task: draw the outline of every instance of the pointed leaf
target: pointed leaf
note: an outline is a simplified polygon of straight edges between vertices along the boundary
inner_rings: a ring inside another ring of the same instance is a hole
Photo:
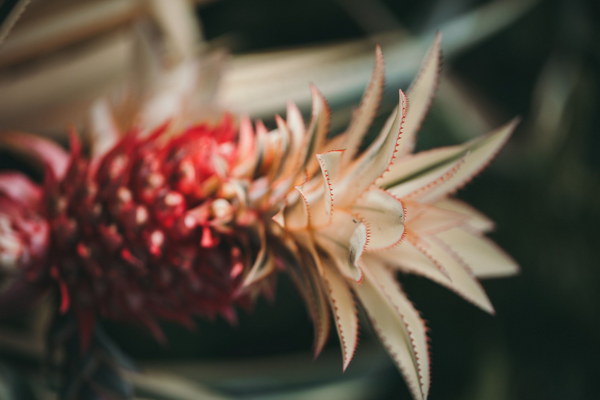
[[[424,236],[438,233],[459,226],[464,226],[469,218],[463,214],[428,204],[424,204],[408,201],[404,201],[408,216],[406,224],[410,226],[410,230],[420,236]]]
[[[256,164],[256,160],[255,157],[257,153],[255,151],[256,141],[256,137],[252,123],[248,116],[245,115],[241,117],[239,125],[239,133],[237,151],[237,164],[232,175],[240,177],[246,177],[253,171]]]
[[[452,250],[442,242],[431,237],[421,237],[417,238],[409,236],[406,238],[411,240],[412,244],[435,263],[441,266],[448,274],[451,281],[451,285],[447,285],[447,280],[437,282],[448,287],[453,290],[462,297],[471,302],[486,312],[493,314],[494,310],[492,305],[488,297],[482,287],[468,267]]]
[[[311,86],[312,98],[312,114],[311,121],[305,134],[303,151],[304,155],[303,165],[309,172],[310,176],[317,167],[315,157],[316,153],[321,149],[326,138],[328,132],[330,121],[330,110],[327,101],[315,86]]]
[[[518,272],[519,268],[515,261],[502,250],[494,243],[481,235],[464,228],[458,227],[438,234],[439,239],[442,241],[465,262],[477,277],[484,278],[500,277],[513,275]]]
[[[412,188],[411,182],[435,171],[442,171],[445,167],[450,172],[460,159],[464,158],[464,162],[456,172],[446,177],[442,181],[419,190],[414,197],[423,202],[433,202],[453,193],[465,184],[482,170],[497,153],[504,144],[516,126],[517,120],[512,121],[487,135],[458,146],[453,146],[418,154],[393,165],[381,181],[379,186],[388,189],[397,196],[408,191],[402,187],[408,185]]]
[[[394,163],[378,182],[378,185],[383,188],[388,189],[416,180],[436,169],[442,170],[450,164],[455,162],[461,159],[459,146],[449,146],[425,151],[399,158]]]
[[[273,151],[276,159],[275,165],[271,166],[270,179],[273,182],[281,177],[286,167],[292,144],[292,138],[291,133],[285,121],[278,115],[276,115],[275,120],[278,127],[276,131],[272,132],[275,136],[276,140],[276,147]]]
[[[286,229],[291,230],[303,229],[309,226],[311,220],[310,213],[309,202],[300,186],[296,186],[295,190],[297,194],[297,198],[284,208],[283,213],[283,218]]]
[[[287,106],[287,110],[286,119],[287,123],[291,130],[296,143],[299,144],[301,143],[305,132],[305,128],[304,121],[300,112],[297,106],[293,102],[289,102]]]
[[[302,248],[298,248],[296,256],[301,264],[292,263],[288,271],[298,286],[306,304],[313,323],[315,337],[314,352],[314,356],[317,357],[325,346],[330,332],[330,314],[328,301],[325,294],[325,290],[319,272],[323,268],[320,264],[320,260],[316,252],[309,239],[301,241],[310,246],[310,249]]]
[[[268,247],[268,243],[266,239],[265,230],[263,226],[259,224],[259,241],[261,246],[253,265],[245,276],[242,286],[243,289],[265,278],[274,270],[275,264],[269,248]]]
[[[365,260],[369,267],[366,271],[366,274],[376,286],[381,294],[385,297],[387,301],[395,310],[400,317],[404,325],[412,346],[411,357],[412,365],[416,368],[419,379],[420,387],[421,392],[424,398],[427,398],[430,382],[430,367],[425,323],[401,289],[395,278],[393,273],[382,264],[370,256],[369,261]]]
[[[401,243],[394,247],[378,252],[377,256],[389,266],[400,271],[410,273],[428,278],[447,287],[451,286],[452,282],[447,271],[442,266],[435,263],[432,259],[421,252],[408,240],[405,240]]]
[[[466,217],[465,223],[471,228],[481,232],[486,232],[491,231],[494,227],[494,222],[486,216],[466,203],[457,199],[450,198],[446,198],[435,203],[435,207],[444,209],[458,213]]]
[[[402,129],[407,108],[407,102],[404,94],[401,90],[399,93],[400,98],[397,118],[390,124],[384,128],[378,137],[373,143],[350,167],[349,171],[337,187],[334,188],[334,196],[338,205],[343,206],[351,204],[380,177],[384,174],[393,161],[397,144],[402,133]]]
[[[400,313],[382,292],[373,280],[371,274],[366,274],[363,282],[352,286],[367,314],[376,333],[401,372],[414,398],[418,400],[425,399],[418,371],[418,366],[410,335]],[[372,266],[365,265],[365,271]]]
[[[341,160],[345,151],[343,150],[332,150],[325,153],[321,153],[316,156],[319,162],[321,169],[322,173],[327,179],[332,186],[336,185],[339,178],[341,166]]]
[[[439,74],[441,67],[441,34],[437,33],[433,43],[426,56],[416,78],[411,85],[407,92],[407,95],[410,106],[407,113],[402,139],[399,144],[398,149],[399,156],[411,153],[414,148],[416,140],[416,135],[429,109],[431,102],[439,81]]]
[[[340,135],[344,139],[342,144],[345,150],[344,157],[344,165],[348,165],[355,157],[370,126],[377,112],[382,95],[385,76],[384,65],[384,61],[380,46],[376,46],[375,55],[375,63],[370,82],[363,95],[359,108],[355,110],[351,121],[347,131]]]
[[[106,153],[110,147],[111,147],[118,141],[120,134],[118,127],[107,100],[105,99],[94,101],[90,109],[89,122],[89,129],[91,137],[91,154],[95,157],[99,157]]]
[[[497,154],[504,145],[514,130],[517,124],[518,120],[514,120],[497,129],[488,135],[475,142],[470,142],[464,165],[461,166],[458,172],[451,178],[424,195],[419,197],[421,201],[432,202],[452,194],[462,187],[485,168]]]
[[[262,169],[268,157],[268,132],[262,121],[256,121],[256,139],[254,152],[255,156],[255,161],[254,170],[252,176],[255,179],[261,177],[262,173]]]
[[[352,294],[347,283],[335,266],[331,264],[332,260],[326,259],[323,268],[323,276],[330,305],[335,319],[337,332],[339,337],[343,358],[343,371],[347,368],[354,355],[358,340],[358,329],[359,327],[356,308]]]
[[[334,207],[333,186],[333,177],[328,168],[332,168],[334,172],[338,168],[343,151],[333,151],[323,154],[318,154],[317,157],[320,167],[322,180],[321,187],[316,187],[311,195],[307,200],[308,204],[310,219],[310,223],[313,228],[316,228],[327,225],[331,222]],[[313,181],[318,182],[318,178]]]

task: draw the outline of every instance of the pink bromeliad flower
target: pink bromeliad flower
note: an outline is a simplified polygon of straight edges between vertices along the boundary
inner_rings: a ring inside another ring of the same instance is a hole
[[[296,106],[289,104],[286,119],[276,116],[276,129],[226,115],[218,121],[185,125],[180,122],[125,132],[91,157],[84,154],[76,136],[72,134],[70,153],[45,139],[23,134],[6,136],[4,142],[40,159],[46,166],[45,181],[40,187],[16,172],[0,174],[0,264],[16,278],[1,300],[7,303],[18,292],[45,285],[54,287],[59,294],[59,312],[76,314],[84,343],[97,317],[134,321],[147,325],[159,339],[162,335],[156,319],[167,319],[190,325],[193,315],[234,317],[233,306],[250,304],[256,296],[271,289],[273,274],[285,270],[296,283],[314,323],[316,355],[326,343],[332,324],[340,338],[344,370],[353,358],[358,338],[357,308],[362,307],[417,400],[427,398],[430,380],[426,326],[396,280],[397,270],[422,275],[454,291],[489,313],[494,309],[477,279],[516,273],[516,263],[483,235],[493,226],[487,218],[451,195],[476,175],[492,159],[513,132],[514,121],[466,144],[412,154],[416,133],[426,113],[438,81],[441,40],[437,37],[408,93],[399,92],[399,103],[376,138],[362,151],[363,140],[377,112],[384,81],[383,57],[377,48],[371,81],[345,132],[332,138],[328,134],[330,108],[314,86],[311,120],[306,124]]]

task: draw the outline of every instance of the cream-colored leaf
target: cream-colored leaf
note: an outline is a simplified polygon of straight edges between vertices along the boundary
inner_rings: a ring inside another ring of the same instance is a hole
[[[513,275],[518,272],[519,268],[515,261],[495,244],[492,241],[481,235],[463,228],[459,227],[443,232],[437,235],[448,247],[460,257],[477,277],[484,278],[500,277]]]
[[[232,174],[237,177],[247,177],[252,173],[257,162],[256,159],[256,152],[254,151],[256,144],[256,139],[254,129],[251,120],[246,116],[242,116],[239,125],[239,133],[237,151],[236,158],[237,156],[237,164]]]
[[[290,102],[288,103],[286,120],[283,125],[278,121],[278,126],[282,126],[286,130],[289,135],[289,149],[286,157],[282,164],[282,169],[278,176],[287,181],[289,187],[297,182],[295,178],[299,173],[303,173],[304,170],[301,165],[304,155],[304,147],[305,127],[300,112],[295,104]]]
[[[120,136],[120,133],[108,102],[105,98],[94,102],[90,108],[88,121],[90,136],[91,153],[93,157],[99,157],[107,152],[118,140]]]
[[[359,198],[352,207],[352,211],[358,214],[368,228],[369,236],[368,244],[366,250],[378,250],[393,246],[401,241],[404,233],[404,227],[405,211],[402,202],[387,191],[373,187]]]
[[[436,149],[436,150],[419,153],[399,160],[382,179],[379,183],[380,186],[387,189],[396,196],[401,198],[410,197],[415,198],[420,194],[427,191],[449,179],[458,172],[464,162],[465,155],[460,156],[459,150],[456,146],[451,148]],[[387,184],[394,178],[393,185]],[[441,158],[441,162],[437,161]]]
[[[463,214],[429,204],[424,204],[415,202],[405,201],[404,203],[408,217],[406,224],[414,232],[421,236],[429,235],[438,233],[454,227],[464,225],[468,221],[468,217]]]
[[[480,173],[495,156],[504,145],[514,130],[518,121],[514,120],[478,140],[472,141],[465,145],[467,152],[464,165],[462,165],[457,173],[446,181],[419,197],[421,201],[430,202],[438,200],[455,192],[471,180],[475,176]]]
[[[287,123],[291,130],[298,144],[301,143],[301,140],[305,132],[305,127],[303,118],[296,104],[292,102],[288,102],[287,109],[286,119]]]
[[[295,190],[297,194],[296,198],[297,199],[284,208],[283,213],[286,230],[287,229],[293,230],[306,228],[310,223],[310,212],[309,203],[301,187],[297,186]]]
[[[395,278],[393,273],[374,257],[370,257],[365,262],[369,266],[365,269],[365,273],[376,286],[381,294],[385,297],[387,301],[396,311],[405,326],[412,348],[411,355],[413,368],[416,368],[419,380],[421,392],[424,398],[427,398],[430,382],[430,367],[425,323],[401,289]]]
[[[380,187],[388,189],[405,183],[418,178],[434,169],[442,167],[450,163],[458,161],[461,157],[456,154],[460,154],[460,146],[449,146],[420,152],[412,155],[407,155],[396,160],[377,183]]]
[[[448,287],[464,298],[488,313],[494,313],[493,307],[488,297],[482,287],[468,267],[452,250],[442,242],[432,237],[422,237],[416,238],[409,235],[408,239],[422,252],[427,256],[436,264],[442,267],[447,273],[451,281],[449,286],[447,279],[437,282]]]
[[[328,132],[330,120],[330,110],[326,100],[316,87],[311,84],[312,100],[312,112],[311,121],[307,129],[304,140],[304,159],[303,164],[310,174],[318,167],[316,163],[315,155],[322,147]]]
[[[384,261],[386,265],[403,272],[410,273],[428,278],[438,283],[447,287],[451,286],[452,282],[447,271],[442,266],[435,263],[432,259],[421,252],[409,241],[409,240],[405,240],[398,245],[388,249],[378,252],[377,257]]]
[[[333,180],[337,172],[343,151],[333,151],[316,155],[321,170],[322,180],[321,189],[318,188],[311,193],[311,197],[308,199],[309,203],[311,219],[311,224],[315,227],[323,226],[330,222],[334,207],[333,186]],[[318,178],[314,180],[318,183]]]
[[[410,193],[412,197],[424,202],[433,202],[451,194],[463,186],[483,169],[497,153],[504,144],[516,126],[517,120],[512,121],[487,135],[468,142],[462,145],[448,147],[418,154],[412,157],[403,159],[391,167],[380,183],[383,188],[389,188],[392,193],[402,197]],[[412,190],[418,180],[420,185],[423,180],[427,180],[445,168],[453,173],[424,186],[417,190]],[[453,168],[462,158],[464,161],[457,170],[453,172]]]
[[[278,114],[275,118],[277,126],[277,130],[272,133],[277,139],[277,146],[274,150],[274,155],[276,159],[276,165],[273,166],[270,171],[270,177],[272,181],[276,180],[281,176],[282,176],[288,162],[288,158],[292,149],[292,138],[290,130],[285,121]]]
[[[360,284],[352,284],[353,288],[371,321],[373,327],[381,341],[403,375],[414,398],[418,400],[425,399],[420,380],[416,358],[411,342],[411,338],[401,314],[389,301],[387,297],[376,284],[370,274],[366,274],[364,281]],[[372,265],[365,265],[366,270]]]
[[[397,117],[389,126],[385,127],[373,143],[357,160],[353,162],[348,171],[340,183],[334,187],[334,195],[337,204],[341,206],[350,205],[380,177],[381,177],[393,161],[397,144],[402,132],[402,128],[407,108],[407,102],[404,93],[400,90],[399,95],[400,99],[398,107],[398,113]]]
[[[339,178],[341,166],[340,165],[341,158],[343,157],[344,150],[332,150],[325,153],[317,154],[317,158],[319,162],[321,167],[322,173],[327,175],[332,185],[335,185]]]
[[[385,76],[383,55],[379,46],[376,46],[375,55],[375,63],[370,81],[363,95],[359,108],[354,111],[351,121],[347,130],[341,135],[343,148],[345,149],[344,157],[344,165],[348,165],[348,163],[354,159],[371,124],[377,112],[382,95]]]
[[[405,125],[403,131],[403,135],[398,147],[398,155],[400,156],[411,153],[414,148],[416,140],[416,135],[428,111],[435,91],[438,85],[440,68],[441,68],[441,34],[437,33],[435,37],[434,41],[425,58],[417,76],[407,91],[407,95],[410,106],[407,113]]]
[[[325,294],[326,290],[319,271],[323,269],[319,256],[310,241],[304,241],[310,248],[298,248],[298,257],[301,262],[297,269],[293,272],[297,279],[304,288],[304,299],[309,307],[309,312],[313,321],[315,338],[314,349],[314,357],[318,356],[324,347],[329,336],[330,328],[330,308]]]
[[[441,208],[458,213],[465,216],[467,218],[465,222],[469,227],[478,231],[483,232],[491,231],[494,227],[494,222],[486,216],[466,203],[457,199],[450,198],[446,198],[439,201],[434,204],[436,207]]]
[[[264,228],[259,228],[259,237],[261,246],[256,258],[252,266],[246,275],[241,287],[245,288],[265,278],[273,271],[275,264],[270,250],[269,250]]]
[[[316,237],[320,247],[327,250],[340,272],[348,278],[358,281],[362,280],[362,272],[358,264],[358,261],[362,255],[367,245],[368,240],[366,227],[361,221],[350,214],[342,210],[336,210],[332,217],[331,224],[316,231]]]
[[[358,340],[358,329],[359,327],[356,308],[352,294],[345,279],[340,273],[334,264],[332,265],[333,260],[325,257],[323,268],[323,275],[326,286],[328,290],[326,291],[335,320],[337,332],[339,337],[343,358],[343,371],[347,368],[354,355]]]
[[[310,224],[313,229],[317,229],[322,226],[328,225],[331,221],[334,206],[333,187],[333,178],[328,168],[332,168],[333,171],[337,170],[342,153],[342,151],[334,151],[322,154],[317,154],[317,157],[321,171],[321,180],[316,175],[311,184],[306,185],[310,187],[305,190],[311,194],[307,197],[310,219]],[[312,185],[314,189],[310,189]]]
[[[253,178],[255,179],[261,176],[263,171],[262,170],[266,162],[269,155],[269,138],[268,131],[263,122],[259,120],[255,124],[256,133],[255,152],[255,161],[254,170],[252,174]]]

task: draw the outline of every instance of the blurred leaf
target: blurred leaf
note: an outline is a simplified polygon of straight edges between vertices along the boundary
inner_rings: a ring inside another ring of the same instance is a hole
[[[18,372],[7,365],[0,363],[0,399],[11,400],[36,400],[33,392],[25,377]]]
[[[64,316],[56,316],[48,335],[50,355],[59,356],[59,360],[54,360],[61,372],[59,377],[60,383],[60,398],[66,400],[91,399],[103,399],[107,397],[116,400],[124,400],[132,398],[133,390],[130,384],[123,376],[122,369],[132,367],[133,363],[117,348],[103,332],[98,323],[94,325],[91,339],[87,348],[81,342],[80,333],[73,315],[70,313]]]

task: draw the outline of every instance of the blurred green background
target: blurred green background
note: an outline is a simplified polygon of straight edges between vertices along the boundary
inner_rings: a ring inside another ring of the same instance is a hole
[[[460,142],[519,115],[523,119],[510,142],[495,162],[458,195],[496,221],[498,227],[490,236],[521,264],[521,273],[515,277],[483,282],[498,313],[491,317],[427,280],[403,275],[400,281],[430,327],[432,370],[431,399],[600,399],[597,362],[600,358],[600,271],[597,254],[600,243],[600,112],[600,2],[579,0],[501,1],[459,0],[455,1],[263,0],[217,0],[201,2],[195,7],[207,42],[228,47],[233,55],[364,38],[386,32],[402,32],[397,39],[432,38],[432,32],[442,28],[443,48],[449,43],[452,51],[446,53],[440,93],[420,134],[419,148]],[[260,300],[254,313],[240,312],[239,324],[233,328],[223,321],[200,321],[196,333],[167,324],[170,343],[165,347],[158,345],[143,330],[110,324],[106,327],[122,349],[151,371],[158,370],[171,374],[164,381],[174,385],[202,384],[222,395],[238,398],[327,399],[363,398],[367,399],[410,398],[402,379],[365,326],[355,360],[343,376],[336,342],[333,338],[324,355],[315,361],[311,360],[312,329],[298,295],[284,276],[280,278],[275,302]],[[3,349],[1,381],[19,382],[18,373],[10,368],[22,362],[12,349]],[[465,36],[474,43],[455,51],[452,44]],[[358,96],[332,104],[334,110],[356,103]],[[501,18],[510,21],[490,34],[487,30]],[[185,398],[161,396],[143,384],[148,398]],[[388,75],[396,66],[387,65]]]

